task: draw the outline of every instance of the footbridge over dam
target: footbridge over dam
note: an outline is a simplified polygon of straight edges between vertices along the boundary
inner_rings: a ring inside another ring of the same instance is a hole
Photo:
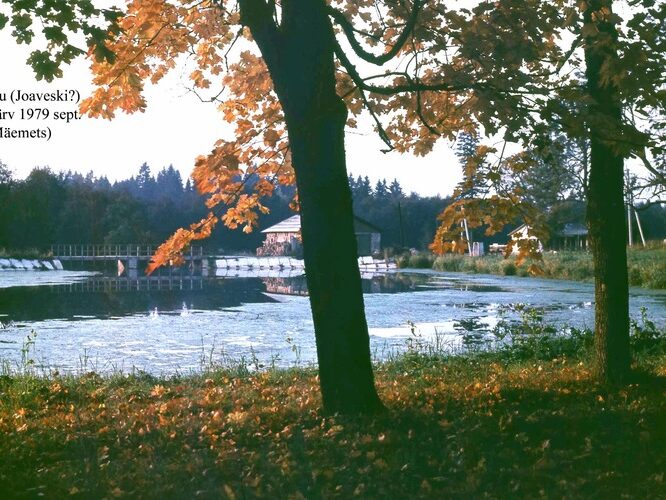
[[[51,246],[51,254],[63,264],[70,263],[116,263],[118,270],[118,275],[136,275],[144,272],[145,268],[159,245],[151,244],[56,244]],[[191,246],[188,251],[183,254],[186,266],[193,270],[197,269],[206,275],[210,256],[204,255],[202,246]]]

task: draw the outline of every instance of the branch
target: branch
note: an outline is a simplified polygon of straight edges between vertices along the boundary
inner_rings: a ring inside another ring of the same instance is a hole
[[[641,160],[645,168],[656,177],[658,182],[662,184],[666,185],[666,175],[658,170],[650,163],[645,154],[645,150],[641,150],[634,153],[637,158]]]
[[[342,29],[347,39],[355,53],[362,59],[370,63],[377,65],[382,65],[389,61],[398,54],[408,39],[413,30],[424,2],[424,0],[414,0],[412,11],[405,27],[390,50],[382,55],[377,56],[365,50],[361,45],[354,35],[355,30],[353,26],[343,13],[332,7],[328,7],[328,13]]]
[[[430,84],[419,82],[415,82],[411,76],[405,73],[397,73],[406,79],[408,83],[404,84],[388,85],[390,86],[368,84],[351,62],[336,40],[335,53],[338,59],[358,88],[367,91],[382,95],[392,95],[400,93],[411,92],[437,91],[460,92],[467,91],[473,89],[479,89],[480,85],[476,84],[462,85],[452,85],[445,83],[436,83]]]
[[[393,150],[394,147],[384,127],[379,118],[375,112],[372,108],[370,102],[368,101],[363,89],[359,89],[360,94],[363,101],[365,105],[371,116],[375,122],[377,128],[377,132],[382,140],[386,145],[389,148],[381,150],[383,153],[387,153]]]
[[[647,201],[643,202],[640,206],[634,205],[632,205],[635,211],[642,211],[646,210],[655,205],[666,205],[666,199],[662,199],[664,200],[659,200]]]

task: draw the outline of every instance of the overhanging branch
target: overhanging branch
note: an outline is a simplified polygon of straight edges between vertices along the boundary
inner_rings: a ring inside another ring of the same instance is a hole
[[[363,78],[344,52],[344,51],[336,41],[335,52],[336,56],[358,88],[367,91],[382,95],[394,95],[399,93],[412,92],[438,91],[457,92],[461,92],[479,88],[480,86],[476,84],[462,85],[452,85],[443,82],[439,83],[424,83],[421,81],[417,82],[408,73],[399,73],[405,79],[407,83],[403,84],[387,85],[380,85],[370,84]],[[397,73],[392,73],[397,76]]]
[[[328,13],[342,29],[350,45],[356,54],[362,59],[370,63],[377,65],[382,65],[389,61],[399,53],[411,34],[413,30],[425,0],[414,0],[414,2],[411,14],[403,30],[389,51],[381,55],[375,55],[365,50],[354,35],[355,29],[351,23],[343,13],[332,7],[328,7]]]

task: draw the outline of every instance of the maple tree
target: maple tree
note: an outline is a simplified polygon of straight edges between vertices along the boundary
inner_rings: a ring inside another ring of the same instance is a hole
[[[115,8],[98,8],[93,0],[73,0],[65,2],[57,0],[1,0],[0,4],[8,4],[10,8],[7,14],[0,11],[0,30],[9,24],[12,29],[12,35],[18,43],[36,45],[40,47],[33,50],[28,58],[27,62],[34,69],[36,79],[49,81],[62,76],[62,65],[71,63],[75,58],[86,54],[87,50],[77,46],[80,36],[84,37],[92,54],[96,59],[111,62],[115,59],[115,55],[108,48],[106,44],[108,38],[118,34],[117,19],[122,15],[121,11]]]
[[[664,102],[650,93],[661,74],[657,71],[661,58],[637,58],[619,63],[613,51],[601,48],[615,42],[611,2],[482,1],[469,9],[426,0],[396,1],[240,0],[236,3],[209,0],[133,0],[114,22],[101,51],[93,38],[95,93],[82,103],[82,110],[92,116],[113,118],[115,111],[140,112],[148,105],[143,96],[145,82],[157,83],[185,57],[195,66],[189,75],[194,92],[209,92],[234,130],[234,138],[218,140],[210,154],[197,158],[193,176],[198,190],[208,196],[209,215],[198,223],[178,231],[156,253],[152,266],[181,262],[180,252],[193,240],[207,237],[218,222],[250,232],[266,207],[261,203],[277,182],[297,184],[307,277],[316,335],[323,404],[328,411],[372,411],[382,408],[374,386],[352,222],[352,209],[345,162],[344,133],[363,114],[369,115],[388,150],[427,154],[439,138],[452,139],[460,131],[503,135],[505,139],[528,143],[543,134],[548,120],[560,120],[570,135],[608,129],[607,123],[615,123],[618,134],[598,140],[592,171],[600,148],[611,147],[607,155],[658,153],[660,145],[617,120],[616,105],[601,106],[582,120],[559,103],[564,99],[590,103],[608,93],[612,105],[615,87],[622,88],[622,101],[632,100],[637,110],[660,110]],[[464,213],[469,222],[498,227],[518,214],[537,221],[539,214],[521,199],[520,186],[503,187],[506,166],[517,172],[532,165],[525,153],[486,161],[496,151],[483,145],[477,155],[491,185],[487,199],[462,199],[444,214],[434,249],[445,250],[456,245],[446,241],[446,228]],[[650,0],[643,0],[634,31],[622,50],[644,54],[646,42],[654,54],[663,46],[663,37],[649,38],[649,32],[658,30],[664,9],[652,9]],[[589,220],[616,220],[603,203],[617,203],[614,192],[606,198],[603,186],[596,191],[603,204],[591,202]],[[622,320],[616,328],[597,314],[598,338],[620,338],[627,333]],[[580,67],[579,47],[588,55],[587,89],[572,81],[571,68]],[[597,289],[597,309],[604,310],[627,295],[622,279],[612,285],[618,296],[610,299]],[[595,259],[599,265],[606,257],[605,230],[597,231]],[[619,135],[640,145],[617,152]],[[562,35],[572,31],[575,39],[565,51]],[[641,70],[647,77],[628,85]],[[249,187],[244,182],[250,175],[259,180]],[[610,279],[601,270],[597,282]],[[29,10],[34,1],[19,2]],[[618,249],[617,237],[608,248]]]
[[[190,241],[208,236],[217,221],[249,231],[256,225],[258,213],[266,210],[260,199],[273,191],[274,181],[297,184],[307,278],[316,336],[323,405],[327,411],[374,411],[382,407],[374,387],[352,221],[352,208],[345,163],[344,126],[354,124],[346,115],[370,111],[387,146],[424,153],[432,149],[434,125],[425,122],[430,119],[440,128],[438,135],[449,134],[470,120],[465,112],[454,112],[456,101],[473,85],[466,68],[456,69],[456,76],[467,80],[454,85],[435,72],[435,60],[428,69],[421,60],[428,50],[424,45],[448,13],[432,5],[426,12],[421,1],[410,5],[389,2],[381,6],[382,16],[375,15],[375,2],[348,3],[332,7],[323,2],[286,1],[278,5],[259,0],[241,1],[233,5],[210,2],[170,2],[155,0],[140,0],[129,3],[125,14],[119,21],[120,34],[107,44],[117,60],[93,63],[97,90],[81,106],[89,115],[112,118],[116,109],[130,112],[146,108],[142,93],[144,81],[157,82],[173,67],[178,54],[190,54],[198,67],[190,75],[195,89],[209,89],[215,80],[226,87],[219,106],[226,120],[235,124],[235,139],[218,141],[210,155],[197,159],[193,177],[200,192],[208,194],[211,211],[204,220],[174,234],[156,253],[152,266],[180,262],[180,252]],[[336,36],[336,31],[362,60],[379,66],[399,56],[412,58],[411,69],[388,74],[389,83],[375,85],[375,76],[362,78]],[[356,38],[359,26],[365,26],[360,35],[387,47],[380,56],[373,55]],[[405,110],[384,128],[376,116],[393,108]],[[250,194],[243,189],[248,173],[259,179]],[[261,56],[241,41],[255,41]],[[234,46],[240,47],[231,61]]]
[[[630,363],[626,235],[623,226],[623,174],[625,158],[633,157],[640,160],[651,175],[653,185],[663,185],[663,171],[649,160],[663,158],[666,126],[665,100],[666,82],[663,71],[666,60],[666,5],[648,0],[622,5],[625,20],[614,12],[612,0],[590,0],[571,5],[555,2],[552,7],[562,10],[551,33],[573,40],[566,49],[563,41],[560,61],[547,61],[534,73],[548,76],[531,80],[532,92],[517,103],[516,111],[527,110],[524,129],[513,135],[528,149],[540,149],[547,141],[548,123],[557,123],[571,140],[589,145],[589,176],[586,180],[587,218],[595,268],[595,324],[596,374],[602,381],[617,382],[626,379]],[[468,173],[466,179],[481,178],[487,196],[470,200],[459,195],[471,188],[464,181],[458,189],[459,200],[444,211],[440,218],[441,224],[432,247],[437,252],[464,249],[464,241],[456,227],[463,218],[473,227],[485,224],[489,234],[520,217],[530,226],[529,235],[544,240],[548,237],[542,214],[528,199],[520,182],[515,182],[526,170],[534,168],[535,160],[526,152],[507,156],[483,145],[468,166],[474,174]],[[537,256],[536,239],[527,238],[508,244],[508,253],[516,243],[520,246],[519,261],[529,256]],[[575,69],[583,69],[584,77],[582,82]],[[537,274],[540,268],[534,264],[529,270]],[[494,161],[486,161],[494,154]],[[470,213],[480,214],[470,218]]]

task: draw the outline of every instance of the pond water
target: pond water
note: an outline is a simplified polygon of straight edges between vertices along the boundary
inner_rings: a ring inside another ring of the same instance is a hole
[[[316,358],[312,320],[303,276],[250,278],[178,276],[134,279],[118,278],[80,271],[5,271],[0,273],[0,360],[18,367],[26,356],[43,368],[74,372],[92,370],[100,372],[142,370],[155,374],[189,373],[211,364],[243,361],[253,366],[289,366],[314,363]],[[410,340],[436,342],[448,349],[464,349],[489,339],[506,305],[520,303],[543,309],[545,322],[586,328],[593,326],[593,287],[589,284],[527,278],[428,272],[395,272],[365,277],[364,281],[365,301],[373,355],[379,359],[405,349]],[[637,289],[631,289],[631,315],[638,318],[642,307],[646,307],[650,318],[659,325],[666,325],[666,293]],[[32,330],[37,333],[34,344],[26,345],[25,339]]]

